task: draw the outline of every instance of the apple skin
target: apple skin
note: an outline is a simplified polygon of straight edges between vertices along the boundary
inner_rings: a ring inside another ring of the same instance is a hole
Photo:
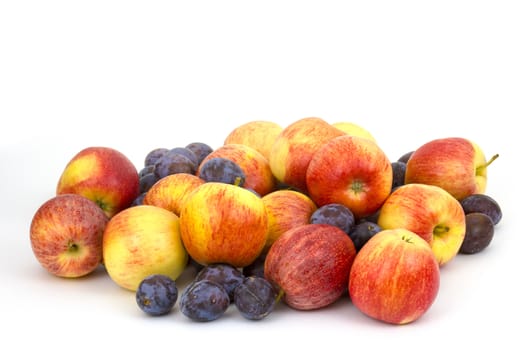
[[[338,122],[332,123],[333,126],[343,131],[347,134],[354,136],[362,137],[374,142],[378,142],[376,140],[370,132],[361,126],[351,122],[341,121],[343,122]]]
[[[306,180],[306,171],[309,163],[314,153],[325,143],[333,138],[346,134],[345,132],[333,126],[322,119],[317,117],[305,117],[285,127],[277,137],[270,153],[269,162],[272,171],[279,182],[292,186],[303,192],[307,191]]]
[[[405,183],[420,183],[438,186],[446,190],[457,199],[460,200],[472,194],[484,193],[486,189],[487,177],[487,168],[488,164],[484,154],[479,146],[473,142],[464,138],[454,137],[449,138],[435,139],[424,144],[414,151],[407,163],[405,178]]]
[[[224,144],[243,144],[252,148],[258,151],[267,159],[269,159],[269,154],[277,136],[279,135],[283,128],[275,122],[263,120],[254,120],[241,125],[232,130],[225,139]]]
[[[246,177],[243,187],[249,189],[253,190],[262,196],[272,191],[276,188],[276,180],[271,170],[267,159],[259,152],[252,147],[241,144],[227,144],[217,148],[205,157],[197,170],[196,175],[199,176],[200,169],[207,160],[219,157],[228,159],[236,163],[243,171]]]
[[[392,324],[405,324],[415,321],[428,311],[435,300],[439,291],[440,281],[440,272],[438,263],[428,243],[416,234],[406,229],[394,229],[392,230],[383,230],[372,237],[358,253],[351,268],[348,287],[349,295],[354,306],[369,317]]]
[[[404,228],[417,234],[429,244],[441,267],[456,256],[463,241],[466,232],[465,215],[460,203],[449,193],[440,187],[432,185],[418,184],[409,184],[398,187],[386,200],[381,208],[378,219],[378,225],[384,229]]]
[[[356,255],[356,251],[353,242],[345,232],[335,226],[324,224],[307,224],[292,228],[284,233],[276,240],[267,253],[264,265],[264,277],[280,288],[283,293],[283,300],[290,307],[299,310],[308,310],[319,309],[333,303],[341,297],[347,289],[350,269]]]
[[[249,265],[259,256],[263,249],[268,235],[268,220],[264,203],[258,195],[247,189],[229,184],[214,182],[208,182],[195,189],[182,208],[180,216],[181,236],[187,251],[193,260],[202,265],[207,265],[215,263],[225,263],[238,267],[243,267]]]
[[[178,216],[180,215],[180,211],[184,202],[193,190],[205,182],[204,180],[192,174],[184,173],[178,173],[169,175],[159,180],[147,191],[142,204],[157,206],[172,211]]]
[[[139,178],[138,173],[133,163],[122,153],[113,148],[105,147],[89,147],[82,150],[73,157],[67,164],[61,175],[56,188],[56,194],[75,193],[83,196],[93,201],[99,205],[110,218],[122,210],[129,207],[133,201],[139,194]]]
[[[176,280],[186,267],[188,260],[188,255],[184,248],[180,235],[179,217],[167,209],[149,205],[139,205],[125,209],[111,218],[106,227],[103,237],[103,254],[104,264],[109,275],[116,284],[127,290],[136,291],[141,281],[146,277],[153,274],[164,274]]]
[[[356,217],[363,218],[376,212],[381,206],[390,193],[392,184],[392,166],[387,156],[375,142],[359,137],[348,135],[344,135],[328,141],[314,153],[311,160],[306,173],[306,180],[308,192],[310,196],[318,206],[334,203],[342,204],[349,208]]]
[[[281,234],[294,227],[309,224],[311,215],[318,208],[311,198],[304,194],[297,191],[284,189],[272,192],[262,197],[268,216],[269,229],[268,230],[268,235],[264,249],[264,253],[268,251],[270,247]]]
[[[62,194],[49,199],[41,205],[33,216],[30,227],[30,241],[33,252],[38,261],[48,272],[59,277],[74,278],[84,276],[94,271],[100,264],[102,260],[102,239],[104,230],[109,219],[101,208],[92,201],[82,196],[75,194]]]

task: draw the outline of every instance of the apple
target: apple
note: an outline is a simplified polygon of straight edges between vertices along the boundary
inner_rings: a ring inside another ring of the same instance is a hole
[[[317,207],[311,198],[304,194],[297,191],[282,189],[269,193],[261,198],[265,206],[268,217],[268,235],[264,250],[266,253],[277,238],[286,231],[294,227],[303,225],[309,223],[310,217]]]
[[[82,150],[78,153],[68,162],[59,179],[56,190],[56,194],[75,193],[83,196],[93,201],[99,205],[110,218],[122,210],[129,207],[133,201],[139,194],[139,178],[137,170],[132,162],[122,153],[113,148],[105,147],[89,147]]]
[[[254,120],[241,125],[232,130],[225,139],[224,144],[244,144],[258,151],[267,159],[269,159],[269,155],[276,138],[283,128],[275,122],[263,120]]]
[[[217,182],[207,182],[197,187],[187,199],[181,209],[180,218],[181,237],[185,247],[191,258],[201,265],[207,265],[215,263],[225,263],[238,267],[243,267],[252,263],[261,253],[265,245],[268,233],[268,220],[264,203],[258,195],[247,189],[235,185]]]
[[[108,218],[101,208],[92,201],[82,196],[75,194],[62,194],[49,199],[41,205],[33,216],[30,227],[30,241],[33,252],[39,263],[51,274],[61,277],[74,278],[84,276],[94,271],[102,261],[102,237]]]
[[[252,147],[241,144],[227,144],[217,148],[205,157],[197,170],[196,175],[199,176],[200,170],[206,161],[210,159],[219,157],[228,159],[234,162],[239,166],[246,176],[243,187],[253,190],[262,196],[274,190],[276,186],[276,180],[272,172],[267,159],[259,152]]]
[[[357,124],[350,122],[344,121],[340,121],[342,122],[338,122],[332,123],[333,126],[343,131],[347,134],[354,136],[357,136],[365,138],[370,140],[371,141],[376,142],[376,140],[370,132],[361,126]]]
[[[298,120],[285,127],[277,137],[272,147],[269,158],[269,165],[275,177],[280,182],[296,188],[301,191],[306,192],[306,170],[313,155],[319,148],[332,138],[346,134],[345,132],[333,126],[321,118],[315,117],[307,117]]]
[[[297,226],[283,233],[273,244],[268,251],[264,264],[264,277],[280,288],[283,293],[283,300],[290,307],[299,310],[308,310],[319,309],[333,303],[341,297],[347,289],[350,269],[356,255],[356,251],[352,241],[347,234],[336,226],[325,224],[307,224]]]
[[[393,175],[391,163],[386,155],[376,143],[364,138],[348,135],[344,135],[329,140],[314,153],[308,166],[306,174],[307,189],[310,196],[318,206],[334,203],[338,203],[347,206],[357,218],[363,218],[372,214],[378,210],[389,195],[391,191]]]
[[[393,324],[405,324],[415,321],[430,309],[438,294],[440,283],[440,272],[438,263],[428,243],[415,233],[405,229],[382,230],[373,236],[362,248],[358,253],[351,268],[348,287],[349,295],[353,305],[363,313],[374,319]]]
[[[409,184],[398,187],[386,200],[379,211],[378,225],[384,229],[404,228],[417,234],[429,244],[437,259],[440,266],[445,264],[456,256],[461,246],[466,232],[465,215],[460,202],[449,193],[440,187],[432,185],[418,184]]]
[[[424,144],[414,151],[407,162],[405,178],[405,183],[420,183],[438,186],[446,190],[457,199],[461,200],[466,197],[473,194],[482,194],[486,191],[487,177],[487,167],[499,156],[496,154],[487,162],[484,154],[480,147],[475,143],[467,139],[458,137],[451,137],[449,138],[435,139]]]
[[[141,281],[149,275],[162,274],[176,280],[186,267],[188,260],[188,256],[181,239],[179,220],[177,215],[166,209],[149,205],[138,205],[123,210],[110,219],[104,231],[103,238],[103,254],[104,264],[111,279],[118,285],[127,290],[136,291]]]
[[[180,211],[184,202],[194,189],[204,183],[205,181],[195,175],[186,173],[177,173],[175,174],[169,175],[157,181],[146,193],[143,200],[143,204],[157,206],[172,211],[178,216],[180,215]]]

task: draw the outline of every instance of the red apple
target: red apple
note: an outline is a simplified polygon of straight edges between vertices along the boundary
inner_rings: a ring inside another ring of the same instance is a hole
[[[484,193],[486,188],[487,176],[487,168],[490,163],[498,157],[498,155],[493,156],[488,163],[484,154],[478,145],[471,141],[463,138],[455,137],[436,139],[421,146],[414,151],[407,163],[405,178],[405,183],[420,183],[438,186],[443,188],[459,200],[473,194]]]
[[[264,267],[264,274],[267,279],[279,287],[284,293],[283,297],[286,304],[295,309],[302,310],[318,309],[334,303],[347,289],[350,269],[356,255],[356,251],[352,241],[347,234],[336,226],[324,224],[305,224],[291,229],[282,234],[271,246],[266,256]]]
[[[205,181],[195,175],[186,173],[178,173],[169,175],[159,180],[149,189],[144,197],[143,204],[157,206],[171,211],[179,216],[183,204],[187,198],[195,188],[204,183]]]
[[[276,138],[283,128],[278,124],[274,122],[263,120],[254,120],[238,126],[229,133],[225,139],[224,144],[243,144],[252,148],[258,151],[267,159],[269,159],[269,155]]]
[[[264,251],[267,251],[277,238],[289,229],[309,223],[310,217],[317,207],[310,197],[302,193],[292,190],[287,190],[283,189],[274,191],[262,197],[268,216],[269,229]]]
[[[378,220],[378,225],[384,229],[404,228],[417,234],[429,243],[440,265],[444,265],[456,256],[464,239],[466,228],[464,212],[460,203],[448,192],[437,186],[421,184],[408,184],[399,187],[387,198],[380,210]]]
[[[269,163],[272,171],[276,178],[281,182],[296,188],[301,191],[306,192],[306,170],[313,155],[322,145],[332,138],[346,134],[345,132],[333,126],[322,119],[317,117],[308,117],[300,119],[284,128],[280,134],[276,138],[269,157]]]
[[[87,275],[96,269],[102,261],[102,236],[108,219],[105,213],[92,201],[82,196],[74,194],[64,194],[55,196],[41,205],[33,216],[30,228],[30,240],[33,252],[40,264],[48,271],[56,276],[73,278]]]
[[[93,201],[99,205],[109,217],[130,206],[135,198],[139,195],[139,178],[137,170],[131,161],[122,153],[112,148],[104,147],[90,147],[82,150],[78,153],[68,162],[59,179],[56,190],[57,194],[73,193],[81,195]]]
[[[378,320],[394,324],[404,324],[412,322],[421,317],[432,305],[439,291],[440,279],[440,272],[438,263],[428,243],[416,234],[406,229],[395,229],[393,230],[383,230],[372,237],[362,248],[357,255],[351,268],[348,288],[350,297],[354,306],[366,315]]]
[[[308,166],[306,174],[307,189],[310,196],[318,206],[334,203],[342,204],[349,208],[356,217],[361,218],[371,215],[377,211],[391,192],[392,182],[392,168],[391,163],[386,155],[376,143],[364,138],[348,135],[334,138],[328,141],[314,153]]]
[[[207,182],[197,187],[187,199],[181,210],[180,217],[181,237],[188,253],[196,262],[202,265],[207,265],[215,263],[227,263],[236,267],[243,267],[252,263],[260,254],[264,247],[268,232],[268,221],[264,203],[258,195],[247,189],[230,184],[215,182]]]
[[[175,280],[184,270],[187,264],[188,257],[180,236],[179,217],[167,209],[149,205],[138,205],[123,210],[110,219],[104,231],[103,238],[103,254],[104,264],[111,279],[119,286],[135,292],[141,281],[148,276],[154,274],[164,274]]]
[[[205,157],[198,169],[196,175],[199,176],[200,169],[205,162],[210,159],[219,157],[228,159],[236,163],[242,170],[246,177],[243,187],[253,190],[262,196],[274,190],[276,186],[276,181],[271,170],[267,159],[259,152],[252,147],[241,144],[227,144],[217,148]]]

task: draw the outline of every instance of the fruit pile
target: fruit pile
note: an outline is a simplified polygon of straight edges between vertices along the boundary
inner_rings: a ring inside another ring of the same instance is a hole
[[[182,147],[155,149],[146,154],[143,167],[138,170],[122,152],[106,147],[91,147],[80,151],[66,165],[57,184],[56,196],[43,203],[34,215],[30,227],[30,242],[35,257],[48,272],[60,277],[75,278],[87,275],[102,265],[110,278],[119,286],[135,293],[137,306],[147,314],[158,316],[170,313],[177,302],[181,313],[195,321],[216,321],[232,304],[247,319],[260,320],[268,316],[281,301],[292,309],[311,310],[327,307],[345,295],[359,311],[373,318],[393,325],[414,322],[430,308],[440,289],[440,267],[447,264],[458,254],[475,254],[489,246],[502,216],[500,205],[485,193],[488,167],[498,155],[487,161],[480,147],[470,140],[454,137],[433,140],[391,162],[371,134],[360,126],[347,122],[330,124],[321,118],[310,117],[301,119],[285,127],[266,121],[251,121],[232,130],[220,147],[214,149],[205,143],[195,142]],[[189,268],[195,269],[193,280],[183,290],[176,280]]]

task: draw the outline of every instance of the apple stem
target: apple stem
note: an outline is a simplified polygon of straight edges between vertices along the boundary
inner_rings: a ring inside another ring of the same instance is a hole
[[[73,252],[77,251],[78,249],[78,245],[75,243],[71,241],[69,241],[68,244],[68,251]]]
[[[499,157],[499,154],[496,154],[492,156],[488,162],[484,164],[479,166],[476,170],[477,173],[488,167],[489,165]]]
[[[240,177],[236,177],[234,181],[233,185],[238,186],[239,186],[242,180],[242,178]]]

